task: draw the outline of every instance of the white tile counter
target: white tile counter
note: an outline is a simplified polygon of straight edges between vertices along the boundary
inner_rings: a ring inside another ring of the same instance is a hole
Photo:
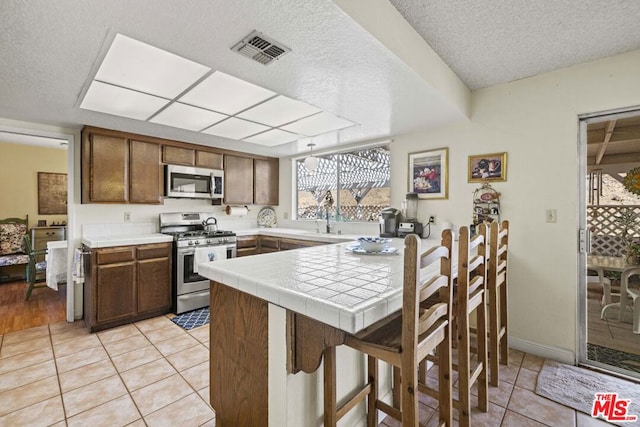
[[[105,236],[83,237],[81,243],[90,248],[97,248],[121,246],[136,245],[169,242],[173,242],[173,238],[171,235],[156,233],[151,234]]]
[[[351,333],[357,332],[402,307],[403,257],[403,239],[393,239],[390,246],[398,248],[398,253],[391,255],[377,255],[355,254],[345,249],[356,242],[347,236],[336,236],[349,239],[349,243],[340,243],[204,263],[199,265],[199,274],[282,307]],[[436,239],[422,239],[422,250],[440,243]],[[439,271],[439,264],[428,267],[436,275]],[[271,233],[277,229],[268,229]]]
[[[236,231],[236,236],[262,235],[266,236],[290,238],[303,240],[307,240],[331,243],[354,241],[363,235],[336,234],[318,233],[301,229],[285,228],[255,228],[251,229]]]

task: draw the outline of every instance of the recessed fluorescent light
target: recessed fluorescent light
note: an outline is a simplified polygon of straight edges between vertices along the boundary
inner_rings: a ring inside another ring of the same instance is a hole
[[[174,98],[211,70],[210,68],[190,60],[123,35],[117,34],[94,79],[99,80],[150,94],[167,98]]]
[[[139,120],[145,120],[169,102],[168,100],[100,82],[94,81],[89,88],[80,107],[80,108],[126,117]]]
[[[302,137],[298,135],[276,129],[273,129],[266,132],[244,139],[245,141],[267,146],[273,146],[282,144],[294,141],[299,139]]]
[[[193,88],[179,100],[186,103],[232,115],[259,103],[277,94],[269,90],[221,72],[217,71]]]
[[[231,139],[239,140],[262,131],[269,129],[269,127],[251,122],[235,118],[232,117],[205,130],[202,132]]]
[[[298,119],[320,112],[320,109],[309,104],[280,95],[246,111],[237,116],[243,118],[275,127],[280,126]]]
[[[179,103],[173,103],[150,120],[150,122],[191,130],[198,131],[214,124],[228,117],[228,116],[207,110]]]
[[[353,122],[326,112],[322,112],[312,116],[301,119],[293,123],[281,127],[281,129],[308,136],[314,136],[329,132],[334,131],[355,125]]]

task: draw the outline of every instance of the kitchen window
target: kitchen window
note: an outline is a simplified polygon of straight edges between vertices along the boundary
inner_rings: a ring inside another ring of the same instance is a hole
[[[293,164],[296,183],[296,219],[326,219],[327,214],[331,220],[344,221],[377,221],[381,210],[390,205],[390,158],[388,145],[351,150],[347,152],[340,152],[317,155],[318,161],[315,170],[308,169],[305,165],[304,158],[296,159]]]

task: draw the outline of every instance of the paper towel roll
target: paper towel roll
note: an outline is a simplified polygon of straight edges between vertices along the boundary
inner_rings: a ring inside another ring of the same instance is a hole
[[[225,211],[227,215],[234,216],[244,216],[248,214],[248,209],[246,206],[238,207],[226,206]]]

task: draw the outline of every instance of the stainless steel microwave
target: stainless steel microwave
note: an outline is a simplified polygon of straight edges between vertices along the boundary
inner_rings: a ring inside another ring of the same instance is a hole
[[[214,199],[221,199],[224,195],[224,172],[221,170],[172,165],[165,165],[165,196],[171,198],[191,198]]]

